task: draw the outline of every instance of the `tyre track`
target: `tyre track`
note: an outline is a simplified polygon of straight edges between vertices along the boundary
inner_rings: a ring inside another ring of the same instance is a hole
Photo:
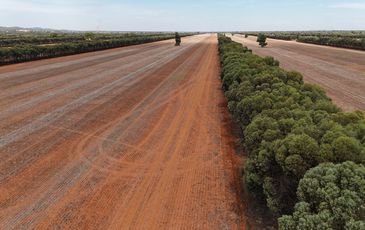
[[[40,104],[42,102],[48,101],[53,98],[61,96],[65,94],[69,93],[86,86],[86,85],[97,82],[98,80],[105,79],[105,75],[110,76],[114,76],[122,71],[126,68],[131,67],[136,65],[147,61],[152,58],[158,57],[167,53],[171,52],[170,48],[169,50],[158,53],[154,55],[139,59],[136,61],[128,63],[117,68],[107,70],[103,69],[93,73],[94,76],[81,80],[77,82],[71,82],[67,87],[63,87],[57,90],[53,90],[49,93],[44,94],[34,97],[29,100],[27,100],[23,103],[19,103],[15,104],[13,100],[11,103],[15,106],[10,106],[5,109],[0,111],[0,119],[14,114],[15,113],[29,109],[36,105]],[[120,83],[125,83],[131,80],[131,76],[128,78],[124,78],[125,82]],[[98,75],[103,72],[103,75]],[[51,84],[55,84],[52,81]],[[112,80],[114,80],[115,76]]]
[[[67,180],[71,182],[75,182],[81,174],[79,170],[76,169],[80,168],[80,166],[79,164],[77,167],[72,167],[75,169],[71,170],[66,170],[65,172],[69,173],[70,171],[75,173],[66,175],[59,178],[67,178]],[[41,205],[43,206],[38,206],[28,207],[29,212],[24,211],[23,210],[23,215],[19,216],[15,218],[16,221],[20,221],[22,219],[26,219],[24,218],[30,214],[28,213],[31,212],[35,212],[33,211],[37,209],[41,209],[45,206]],[[58,195],[64,194],[65,191],[61,190],[61,188],[63,189],[68,188],[73,184],[64,184],[61,180],[60,184],[61,182],[62,187],[57,184],[55,185],[56,187],[56,191],[52,192]],[[176,57],[182,53],[186,50],[191,48],[193,46],[187,46],[178,52],[178,54],[176,54],[170,55],[161,60],[165,63],[167,59],[167,58],[171,58],[167,60],[169,60],[173,57]],[[44,198],[34,203],[36,204],[40,203],[42,204],[46,204],[50,202],[49,199],[53,196],[45,195]],[[59,181],[59,179],[53,177],[52,181]],[[83,171],[89,167],[84,166],[81,171]],[[70,180],[70,177],[75,178],[72,180]],[[12,225],[16,225],[13,221]],[[85,164],[89,166],[92,164]],[[97,153],[93,155],[97,156]],[[52,199],[55,199],[54,195]],[[160,60],[158,63],[162,62]],[[155,64],[155,61],[154,63],[151,64]],[[196,44],[191,44],[194,45]],[[24,222],[23,225],[25,224]],[[30,224],[32,223],[27,223]]]
[[[3,98],[2,103],[9,102],[5,105],[16,102],[17,97],[21,96],[20,99],[24,98],[24,96],[29,96],[30,93],[42,93],[46,90],[54,88],[58,86],[63,86],[62,84],[66,83],[73,84],[70,80],[79,80],[86,77],[89,77],[90,74],[97,74],[102,73],[106,70],[101,67],[105,66],[106,67],[112,63],[120,63],[121,60],[123,60],[122,66],[123,65],[127,64],[127,67],[131,66],[135,63],[141,63],[141,59],[145,59],[145,57],[154,57],[159,55],[158,52],[156,56],[156,49],[150,49],[144,50],[142,49],[138,52],[132,53],[125,57],[121,57],[100,63],[98,58],[94,63],[86,65],[93,68],[88,68],[82,67],[75,69],[77,70],[68,69],[59,74],[54,73],[48,78],[31,82],[26,84],[22,84],[16,87],[12,84],[10,88],[0,91],[0,97]],[[160,54],[167,49],[172,50],[167,46],[161,49]],[[14,101],[7,101],[8,98],[12,99]],[[19,76],[17,77],[21,78],[24,76]],[[56,84],[61,82],[61,85]],[[143,55],[142,58],[138,56]],[[51,73],[53,70],[50,70]],[[0,81],[0,85],[2,84]]]
[[[146,68],[131,76],[127,82],[118,79],[92,91],[83,86],[85,94],[78,98],[72,98],[64,107],[55,104],[57,100],[51,100],[48,106],[58,108],[39,118],[43,121],[35,124],[43,126],[38,128],[31,126],[28,134],[26,130],[16,138],[3,146],[0,150],[6,150],[3,155],[7,156],[12,153],[12,148],[20,150],[15,157],[20,164],[9,166],[0,164],[0,168],[5,167],[8,180],[0,181],[0,187],[7,186],[4,194],[0,195],[0,224],[7,229],[48,229],[52,228],[67,229],[221,229],[227,227],[238,230],[241,226],[239,217],[231,206],[236,200],[236,194],[232,193],[231,180],[235,172],[233,164],[228,162],[226,155],[235,154],[233,149],[223,149],[227,140],[222,135],[222,121],[218,105],[224,98],[220,88],[216,36],[204,36],[184,40],[187,44],[156,62],[146,63]],[[36,140],[31,146],[26,146],[23,142]],[[23,185],[21,181],[28,178],[32,181]],[[163,50],[159,47],[156,52]]]
[[[173,53],[159,60],[145,66],[133,72],[126,75],[124,79],[119,79],[100,88],[88,94],[84,95],[76,100],[54,111],[49,113],[17,130],[15,130],[7,134],[0,137],[0,148],[25,136],[50,124],[56,120],[69,111],[77,108],[91,100],[92,100],[107,92],[112,90],[124,83],[126,79],[129,79],[133,77],[137,74],[147,71],[156,66],[164,64],[169,61],[173,57],[179,55],[181,51],[177,54]]]

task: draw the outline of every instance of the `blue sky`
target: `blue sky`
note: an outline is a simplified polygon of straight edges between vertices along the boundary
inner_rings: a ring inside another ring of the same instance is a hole
[[[227,31],[238,30],[242,31],[257,30],[359,30],[365,30],[365,0],[195,0],[170,1],[166,0],[87,0],[0,0],[0,26],[45,27],[59,29],[86,30],[118,30],[129,31],[133,30],[156,31]]]

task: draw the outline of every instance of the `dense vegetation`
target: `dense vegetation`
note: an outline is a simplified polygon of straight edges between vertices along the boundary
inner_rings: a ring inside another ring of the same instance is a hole
[[[331,46],[354,49],[365,50],[365,31],[341,31],[335,32],[336,31],[332,32],[267,32],[263,33],[269,38],[285,40],[296,40],[299,42],[310,43],[314,44]],[[263,32],[258,33],[244,33],[247,35],[257,36]]]
[[[77,36],[70,34],[64,35],[60,37],[57,36],[53,39],[59,39],[60,43],[50,44],[46,45],[41,42],[47,40],[46,44],[51,41],[53,41],[52,34],[35,36],[34,38],[30,37],[23,37],[21,41],[18,39],[7,39],[0,38],[0,41],[12,41],[11,45],[19,44],[11,47],[6,47],[0,48],[0,65],[5,64],[21,62],[33,60],[81,53],[106,49],[151,42],[174,38],[176,34],[161,34],[163,33],[146,34],[142,33],[138,34],[104,34],[87,33],[83,34],[77,34]],[[187,36],[192,34],[185,33],[180,36]]]
[[[358,165],[351,162],[344,163],[335,165],[331,163],[326,163],[309,170],[299,184],[297,193],[299,201],[296,205],[293,215],[279,218],[279,225],[281,229],[285,229],[292,230],[296,229],[300,230],[305,229],[340,229],[357,230],[365,229],[365,207],[364,203],[365,199],[365,167],[362,165]]]
[[[345,48],[357,49],[361,50],[365,50],[365,38],[349,38],[343,37],[345,38],[339,37],[341,38],[335,37],[325,37],[309,36],[303,37],[305,36],[299,36],[297,40],[299,42],[310,43],[314,44],[331,46]]]
[[[242,130],[243,138],[243,144],[248,154],[248,159],[245,166],[244,175],[245,184],[256,198],[264,201],[273,214],[279,217],[284,214],[294,216],[286,216],[280,219],[280,229],[312,229],[315,223],[325,215],[338,214],[343,219],[333,220],[329,216],[326,223],[336,229],[343,229],[347,226],[359,226],[364,223],[364,197],[358,193],[364,193],[364,181],[365,173],[362,165],[365,161],[365,120],[362,112],[345,113],[335,106],[320,87],[304,83],[300,73],[286,71],[280,68],[278,62],[271,57],[262,58],[251,53],[248,49],[226,37],[220,35],[219,42],[222,70],[222,82],[228,102],[229,109]],[[348,177],[354,177],[349,187],[345,182]],[[331,173],[338,178],[329,178]],[[338,199],[331,202],[332,197]],[[300,222],[303,227],[298,228]],[[328,196],[322,194],[328,192]]]
[[[124,39],[128,38],[130,39],[137,38],[141,36],[156,36],[165,35],[166,33],[111,33],[99,33],[87,32],[83,33],[79,32],[70,33],[51,33],[43,32],[45,33],[27,32],[21,33],[10,33],[12,34],[4,33],[0,33],[0,47],[10,47],[22,45],[42,45],[62,43],[71,42],[76,42],[94,40],[111,40]]]
[[[89,33],[33,33],[23,33],[21,34],[0,34],[0,47],[10,47],[20,45],[34,45],[51,44],[67,42],[72,42],[83,41],[91,38],[87,35],[92,35]],[[97,36],[96,39],[101,39],[106,38],[103,36]]]

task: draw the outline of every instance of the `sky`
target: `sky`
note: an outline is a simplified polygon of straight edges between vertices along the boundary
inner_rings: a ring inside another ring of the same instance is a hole
[[[42,27],[56,29],[103,31],[266,31],[313,30],[365,30],[365,0],[194,0],[183,0],[179,1],[173,0],[0,0],[0,26]]]

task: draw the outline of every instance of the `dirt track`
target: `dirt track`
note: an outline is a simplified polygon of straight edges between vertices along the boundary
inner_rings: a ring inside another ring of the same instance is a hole
[[[252,49],[255,54],[262,56],[271,56],[280,61],[280,65],[285,69],[298,71],[304,75],[304,80],[309,83],[320,85],[325,89],[327,93],[337,105],[346,111],[360,110],[365,111],[365,52],[353,50],[300,43],[292,41],[288,41],[268,39],[268,47],[264,48],[259,48],[255,37],[244,38],[244,36],[238,35],[234,35],[233,40],[240,42]]]
[[[1,67],[0,72],[0,221],[1,229],[216,229],[235,229],[245,225],[239,217],[234,180],[237,168],[234,151],[234,139],[229,133],[229,122],[223,95],[220,88],[216,36],[202,35],[183,39],[183,47],[174,47],[172,41],[167,41],[66,57]]]

